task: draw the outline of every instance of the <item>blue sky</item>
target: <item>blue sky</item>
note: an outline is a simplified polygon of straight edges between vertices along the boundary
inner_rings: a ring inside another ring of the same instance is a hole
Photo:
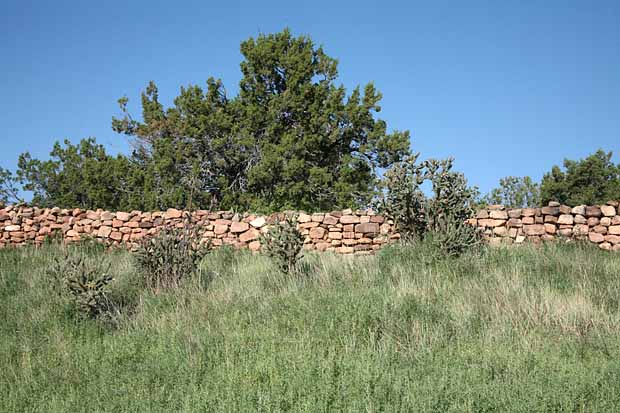
[[[529,175],[536,179],[565,158],[580,159],[600,148],[614,152],[614,161],[619,162],[620,130],[620,1],[402,1],[313,1],[301,5],[293,1],[197,2],[118,1],[90,2],[4,0],[0,6],[0,166],[14,170],[18,154],[29,150],[35,157],[46,158],[54,141],[68,138],[73,141],[93,135],[113,153],[128,151],[127,141],[110,129],[111,116],[119,114],[116,99],[127,94],[132,114],[139,115],[139,94],[150,79],[158,83],[161,101],[169,105],[182,84],[203,84],[210,75],[222,79],[231,96],[238,90],[241,41],[261,33],[272,33],[289,26],[294,34],[308,34],[332,56],[339,59],[340,82],[349,89],[372,80],[384,96],[380,117],[386,120],[390,129],[411,130],[413,150],[421,152],[423,158],[455,156],[457,168],[485,193],[505,175]]]

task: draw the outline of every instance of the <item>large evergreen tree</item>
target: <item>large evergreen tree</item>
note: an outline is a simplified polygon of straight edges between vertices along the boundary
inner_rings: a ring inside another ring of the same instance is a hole
[[[146,163],[146,179],[155,181],[150,188],[145,188],[150,207],[183,206],[189,193],[182,182],[191,180],[195,185],[197,202],[227,208],[270,210],[289,208],[313,210],[366,205],[375,190],[377,168],[386,168],[409,151],[409,132],[395,132],[388,135],[385,122],[374,118],[381,95],[372,84],[365,86],[363,95],[358,87],[347,97],[344,87],[335,85],[337,62],[305,36],[293,37],[287,29],[280,33],[262,36],[242,42],[241,49],[244,59],[241,65],[242,77],[239,96],[229,100],[220,80],[208,79],[206,92],[197,86],[183,87],[172,108],[164,109],[159,102],[157,86],[151,82],[142,96],[142,122],[134,120],[126,111],[126,98],[119,100],[125,116],[113,120],[113,129],[134,138],[136,149],[133,156]]]

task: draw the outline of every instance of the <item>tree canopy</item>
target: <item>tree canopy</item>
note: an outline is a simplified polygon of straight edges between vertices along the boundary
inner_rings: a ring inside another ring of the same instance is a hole
[[[509,176],[500,179],[499,187],[492,190],[482,199],[483,203],[490,204],[500,204],[510,208],[536,207],[540,206],[540,185],[532,180],[530,176],[521,177]]]
[[[113,130],[131,137],[135,143],[133,158],[143,166],[145,209],[184,205],[190,192],[184,183],[192,182],[197,204],[260,210],[299,209],[308,210],[363,206],[368,204],[376,189],[378,169],[388,167],[409,153],[409,132],[387,133],[387,124],[373,116],[380,110],[381,95],[370,82],[361,90],[358,86],[348,96],[343,86],[336,85],[337,61],[305,36],[295,37],[287,29],[279,33],[251,38],[241,44],[242,53],[240,91],[237,97],[227,97],[221,80],[209,78],[206,89],[193,85],[182,87],[172,107],[166,108],[160,103],[157,86],[151,81],[142,95],[142,121],[137,121],[127,112],[127,97],[119,100],[123,116],[112,120]]]
[[[578,161],[565,159],[563,164],[564,170],[557,166],[553,166],[550,172],[544,175],[541,184],[541,197],[544,204],[550,201],[557,201],[569,205],[577,205],[584,204],[588,205],[601,204],[611,200],[620,200],[620,165],[616,165],[611,161],[612,153],[599,150],[584,159]]]

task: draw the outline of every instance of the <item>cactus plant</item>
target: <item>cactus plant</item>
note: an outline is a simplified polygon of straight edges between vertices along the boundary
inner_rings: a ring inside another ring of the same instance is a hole
[[[163,230],[155,237],[143,240],[139,245],[134,255],[136,263],[147,286],[156,290],[178,286],[182,279],[196,274],[199,270],[199,265],[202,259],[208,252],[210,248],[209,244],[205,245],[201,243],[201,229],[187,216],[182,228],[168,228]]]
[[[283,220],[279,220],[272,226],[268,232],[261,235],[260,242],[264,253],[275,261],[279,269],[285,273],[290,273],[297,270],[299,262],[303,257],[302,253],[304,238],[297,228],[297,217],[294,215],[288,215]]]

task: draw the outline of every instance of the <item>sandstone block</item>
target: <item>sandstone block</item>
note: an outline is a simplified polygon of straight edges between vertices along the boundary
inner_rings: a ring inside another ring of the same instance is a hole
[[[315,244],[316,250],[322,252],[324,251],[331,246],[331,244],[326,242],[322,242]]]
[[[491,219],[498,219],[504,220],[508,219],[508,214],[506,211],[502,210],[491,210],[489,215]]]
[[[121,241],[123,236],[123,235],[121,232],[115,231],[111,233],[109,237],[113,240],[117,241]]]
[[[20,231],[21,227],[20,225],[11,225],[4,227],[4,231],[9,232],[15,232]]]
[[[518,208],[514,209],[512,209],[508,210],[508,217],[511,218],[521,218],[522,214],[522,209]]]
[[[249,247],[250,251],[254,251],[255,252],[260,250],[260,242],[256,241],[253,241],[248,244],[248,249]]]
[[[129,221],[130,217],[130,214],[126,212],[116,212],[116,219],[120,221],[125,222]]]
[[[586,213],[586,206],[584,205],[579,205],[581,206],[576,206],[571,209],[571,213],[574,215],[580,215],[584,216]]]
[[[620,235],[620,225],[615,225],[608,227],[608,233],[611,235]]]
[[[230,232],[235,233],[241,233],[247,231],[249,228],[249,224],[244,222],[232,222],[230,228]]]
[[[316,227],[311,229],[309,234],[310,238],[315,239],[322,239],[325,235],[326,231],[324,228],[320,227]]]
[[[564,214],[560,215],[557,221],[558,224],[563,225],[573,225],[574,221],[574,219],[572,215],[568,214]]]
[[[318,222],[306,222],[298,225],[299,228],[302,229],[307,229],[317,227],[320,225]]]
[[[612,250],[612,246],[611,244],[607,242],[602,242],[604,243],[599,244],[599,248],[609,251]]]
[[[487,207],[490,211],[493,210],[503,210],[506,208],[502,205],[498,204],[491,204],[493,205],[488,205],[488,207]]]
[[[255,228],[259,228],[263,227],[266,223],[266,221],[264,217],[258,217],[250,221],[250,225]]]
[[[479,219],[478,221],[478,225],[484,227],[496,227],[501,226],[507,221],[502,220],[490,219]]]
[[[605,234],[607,233],[607,227],[600,225],[599,225],[592,228],[592,231],[596,233]]]
[[[616,209],[612,206],[608,205],[604,205],[600,207],[602,215],[606,217],[612,217],[616,215]]]
[[[587,224],[591,227],[598,225],[600,221],[599,218],[595,217],[591,217],[587,219]]]
[[[537,213],[537,209],[533,208],[525,208],[523,209],[522,210],[522,216],[525,217],[532,217],[536,215]]]
[[[227,225],[218,224],[214,225],[214,233],[217,234],[217,235],[226,233],[228,230],[228,225]]]
[[[339,220],[340,219],[329,214],[327,214],[324,216],[323,223],[326,225],[334,225],[338,224]]]
[[[243,233],[239,236],[239,240],[242,242],[247,242],[245,243],[258,239],[259,235],[260,235],[260,231],[254,228],[250,228],[250,229]]]
[[[375,223],[361,223],[355,226],[355,232],[360,233],[379,233],[379,225]]]
[[[522,220],[523,225],[528,225],[536,223],[533,216],[524,216]]]
[[[101,226],[98,231],[97,234],[98,237],[107,238],[109,237],[112,232],[112,228],[108,226]]]
[[[585,215],[587,217],[599,217],[602,215],[601,208],[597,206],[586,206]]]
[[[611,225],[620,225],[620,216],[617,215],[613,217],[611,219]]]
[[[545,226],[540,224],[535,224],[531,225],[524,225],[523,228],[524,234],[529,236],[542,235],[546,233],[545,228]]]
[[[298,223],[306,223],[311,221],[311,216],[307,214],[303,213],[300,213],[298,217]]]
[[[591,242],[600,243],[604,241],[605,239],[605,237],[601,234],[593,232],[588,233],[588,237]]]
[[[610,217],[602,217],[600,221],[600,225],[606,226],[610,226],[612,221]]]
[[[316,213],[314,214],[312,214],[311,219],[312,222],[315,222],[322,223],[324,218],[324,214]]]
[[[620,244],[620,236],[618,235],[605,235],[605,241],[615,245],[616,244]]]
[[[558,236],[559,235],[565,237],[569,237],[573,235],[573,229],[571,228],[563,228],[557,231]]]
[[[556,216],[560,214],[559,205],[557,206],[552,206],[542,207],[541,209],[541,213],[544,215],[551,215]]]
[[[571,214],[571,208],[568,206],[564,205],[560,205],[560,214]]]
[[[361,221],[360,220],[358,216],[350,215],[342,215],[344,216],[340,217],[340,223],[345,224],[357,224]]]
[[[504,226],[500,226],[502,227],[497,227],[493,228],[493,233],[498,236],[500,237],[504,237],[508,235],[508,231],[506,227]]]
[[[573,231],[573,235],[578,236],[585,236],[588,234],[589,230],[589,229],[588,225],[584,224],[578,224],[574,226]]]
[[[373,223],[382,224],[384,221],[385,220],[383,216],[378,215],[374,215],[370,217],[370,222]]]
[[[330,239],[338,239],[338,240],[343,238],[342,232],[329,232],[328,237]]]
[[[544,222],[546,223],[550,223],[554,224],[558,222],[558,217],[551,215],[545,215],[544,218]]]
[[[575,215],[574,218],[574,224],[583,224],[587,223],[587,222],[586,218],[582,215]]]
[[[549,223],[545,223],[544,225],[545,231],[547,234],[555,234],[556,232],[556,226],[553,224]]]
[[[489,214],[487,210],[486,209],[482,209],[482,210],[477,211],[476,218],[479,219],[487,219],[489,218]]]

